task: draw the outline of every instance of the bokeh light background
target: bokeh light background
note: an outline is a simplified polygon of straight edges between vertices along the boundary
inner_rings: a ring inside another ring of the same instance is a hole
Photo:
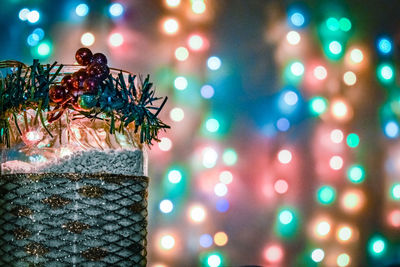
[[[394,0],[310,1],[228,0],[86,0],[2,0],[0,12],[0,60],[13,59],[29,63],[36,57],[45,62],[73,63],[75,51],[82,45],[107,55],[111,65],[143,74],[151,74],[159,95],[168,95],[170,99],[161,118],[172,126],[172,130],[161,134],[161,141],[149,151],[151,184],[149,198],[149,267],[186,266],[232,266],[249,265],[272,266],[400,266],[400,146],[399,137],[400,93],[399,86],[400,2]]]

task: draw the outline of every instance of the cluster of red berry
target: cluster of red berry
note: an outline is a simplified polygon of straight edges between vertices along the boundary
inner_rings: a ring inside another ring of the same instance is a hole
[[[60,85],[54,85],[50,87],[49,94],[50,100],[54,103],[64,106],[69,103],[77,110],[85,110],[85,108],[80,106],[80,97],[85,94],[95,95],[97,94],[100,83],[106,79],[110,72],[109,68],[107,65],[107,59],[105,55],[101,53],[97,53],[93,54],[89,48],[81,48],[76,51],[75,58],[79,65],[86,66],[86,68],[82,68],[70,75],[64,76]]]

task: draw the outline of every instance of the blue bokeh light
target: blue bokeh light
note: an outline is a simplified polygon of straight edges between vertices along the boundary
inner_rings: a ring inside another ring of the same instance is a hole
[[[377,47],[378,51],[382,54],[388,54],[392,52],[392,46],[393,48],[392,40],[390,38],[386,37],[381,37],[383,38],[378,39],[377,43]]]
[[[387,122],[384,128],[385,135],[390,138],[394,138],[398,137],[399,133],[399,125],[394,121],[391,121]]]
[[[200,236],[199,242],[202,247],[206,248],[210,247],[213,243],[213,237],[212,239],[211,235],[207,234],[204,234]]]
[[[227,210],[228,212],[229,206],[229,202],[225,199],[219,199],[216,203],[216,207],[217,211],[221,212],[222,213],[226,212]]]
[[[210,70],[217,70],[221,67],[222,63],[219,57],[214,56],[210,57],[207,61],[207,65]]]
[[[279,118],[276,124],[278,129],[278,130],[284,132],[288,131],[290,127],[290,123],[288,119],[284,118],[280,118],[280,120]]]
[[[119,3],[114,3],[110,5],[109,10],[110,15],[114,17],[120,17],[124,12],[124,7]]]
[[[82,17],[86,16],[89,12],[89,6],[87,4],[83,3],[79,4],[76,8],[75,11],[78,16]]]

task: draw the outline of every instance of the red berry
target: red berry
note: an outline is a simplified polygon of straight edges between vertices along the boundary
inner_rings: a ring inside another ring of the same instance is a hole
[[[88,93],[95,94],[97,93],[97,89],[98,89],[99,82],[96,78],[92,77],[89,77],[84,81],[83,86],[84,91]]]
[[[72,84],[73,88],[78,89],[83,87],[84,80],[85,81],[88,77],[87,73],[86,75],[86,70],[83,68],[72,74]]]
[[[100,53],[95,53],[92,58],[92,63],[97,63],[107,65],[107,58],[104,54]]]
[[[101,81],[107,78],[110,71],[108,67],[106,65],[97,63],[93,63],[89,65],[86,71],[89,76],[92,77],[93,77]]]
[[[72,77],[71,75],[65,75],[61,81],[61,85],[65,87],[66,88],[71,88],[73,87],[73,83],[71,82],[73,82]]]
[[[86,48],[82,48],[78,49],[75,55],[75,58],[78,63],[79,64],[85,66],[89,65],[91,63],[93,55],[90,49]]]
[[[67,99],[68,94],[68,90],[64,87],[60,85],[53,85],[49,90],[49,96],[51,101],[55,103],[60,103]]]

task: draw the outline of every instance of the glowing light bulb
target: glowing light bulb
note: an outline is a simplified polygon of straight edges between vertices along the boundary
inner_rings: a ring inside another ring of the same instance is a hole
[[[338,240],[342,242],[346,242],[350,240],[353,234],[353,233],[352,229],[348,226],[343,226],[339,228],[337,232],[337,236]]]
[[[192,11],[196,14],[201,14],[205,12],[206,10],[206,6],[204,2],[204,0],[193,0],[192,5]]]
[[[284,256],[284,252],[282,247],[280,245],[276,244],[271,244],[266,248],[264,252],[264,256],[267,261],[271,263],[278,263],[282,261]]]
[[[316,234],[319,236],[323,237],[329,234],[331,227],[329,223],[330,222],[324,221],[320,222],[319,222],[316,227]]]
[[[357,80],[357,78],[354,72],[349,71],[345,73],[343,77],[343,80],[346,85],[351,86],[355,84]]]
[[[394,210],[390,212],[387,218],[387,220],[390,226],[398,228],[399,226],[400,228],[400,210]]]
[[[297,104],[298,100],[298,95],[293,91],[289,91],[285,93],[283,98],[285,103],[290,106],[293,106]]]
[[[295,62],[291,64],[290,69],[293,74],[293,75],[298,76],[302,76],[304,73],[304,65],[300,62]]]
[[[330,160],[329,165],[330,163],[330,167],[334,170],[340,170],[343,166],[343,161],[342,157],[338,156],[333,156]]]
[[[183,120],[184,118],[184,112],[181,108],[177,107],[173,108],[170,112],[170,116],[171,120],[176,121],[174,122],[179,122]]]
[[[348,105],[342,100],[334,100],[334,101],[332,104],[332,113],[333,117],[339,120],[343,120],[347,118],[348,117],[349,109]]]
[[[221,182],[225,184],[229,184],[232,183],[233,179],[233,176],[231,172],[229,171],[222,171],[219,176],[220,183]]]
[[[361,50],[359,49],[353,49],[350,53],[350,58],[353,63],[359,63],[363,61],[364,57],[364,56]]]
[[[92,46],[94,44],[95,40],[95,38],[93,34],[89,32],[85,33],[81,36],[81,41],[82,45],[87,46]]]
[[[326,68],[322,66],[318,66],[314,68],[313,73],[314,77],[319,80],[323,80],[327,78],[327,73],[328,75]]]
[[[314,249],[311,254],[311,259],[315,262],[317,263],[323,261],[324,257],[325,257],[325,253],[322,249],[318,248],[319,249]]]
[[[391,83],[394,79],[394,67],[390,64],[382,63],[384,64],[380,64],[377,69],[377,75],[379,80],[383,83]]]
[[[159,140],[161,140],[158,144],[158,145],[160,149],[160,150],[165,151],[169,151],[172,147],[172,142],[169,138],[165,137],[164,137]]]
[[[365,172],[364,168],[360,165],[353,165],[348,169],[347,174],[348,178],[352,183],[357,184],[363,182],[365,177]]]
[[[111,34],[108,40],[110,45],[114,47],[118,47],[122,45],[124,42],[124,38],[122,34],[120,33],[114,33],[112,34]]]
[[[161,212],[165,213],[169,213],[172,212],[173,208],[173,204],[170,200],[166,199],[161,201],[159,207]]]
[[[392,40],[388,38],[384,37],[378,40],[377,45],[378,51],[382,54],[388,54],[392,52],[392,46],[393,48],[392,41]]]
[[[169,235],[165,235],[161,238],[160,242],[161,246],[164,250],[171,250],[175,245],[175,240],[173,236]]]
[[[315,115],[320,115],[324,113],[327,109],[327,101],[325,98],[318,96],[314,97],[310,100],[310,106],[311,112]]]
[[[202,163],[205,168],[213,168],[216,164],[218,158],[218,154],[216,150],[211,147],[207,147],[202,150]]]
[[[26,17],[28,21],[29,22],[33,24],[38,22],[40,18],[40,14],[37,10],[33,10],[29,12],[26,16]]]
[[[211,267],[220,267],[222,263],[222,260],[220,256],[215,254],[211,254],[213,255],[208,256],[207,261],[208,266]]]
[[[203,98],[208,99],[212,98],[213,97],[215,92],[214,93],[214,88],[212,86],[208,85],[204,85],[201,89],[201,94]]]
[[[329,45],[329,50],[332,54],[337,55],[341,53],[342,51],[342,45],[337,41],[332,41]]]
[[[352,189],[345,192],[342,196],[341,201],[340,203],[343,210],[350,213],[355,213],[359,211],[363,208],[364,202],[364,195],[361,190],[356,189]]]
[[[44,42],[38,45],[40,46],[37,47],[37,51],[40,56],[48,56],[50,53],[51,49],[48,43]]]
[[[394,138],[398,137],[399,133],[399,126],[397,122],[395,121],[389,121],[385,124],[384,128],[384,132],[386,136],[390,138]]]
[[[188,82],[186,78],[182,76],[180,76],[176,78],[174,82],[174,85],[177,90],[185,90],[188,86]]]
[[[30,11],[28,8],[24,8],[20,10],[18,16],[20,20],[25,21],[27,20],[27,17]]]
[[[278,160],[283,164],[288,164],[292,159],[292,153],[288,150],[281,150],[278,154]]]
[[[319,188],[317,192],[317,198],[318,202],[324,205],[329,205],[333,203],[335,201],[336,197],[336,191],[333,187],[328,185],[324,185]]]
[[[287,192],[289,187],[288,183],[284,180],[282,179],[277,180],[274,184],[274,187],[275,191],[279,194],[283,194]]]
[[[211,246],[213,242],[213,237],[212,239],[211,235],[207,234],[204,234],[200,236],[199,242],[202,247],[207,248]]]
[[[372,238],[371,239],[368,243],[369,252],[371,256],[378,258],[384,255],[386,250],[386,240],[381,237],[377,236],[376,236]]]
[[[303,14],[299,12],[295,12],[291,14],[289,18],[291,24],[296,27],[302,27],[305,23],[305,18]]]
[[[124,10],[124,7],[119,3],[114,3],[110,5],[109,10],[110,15],[114,17],[119,17],[123,14]]]
[[[182,178],[182,173],[178,170],[170,170],[168,174],[168,178],[169,182],[174,183],[172,184],[176,184],[180,182]]]
[[[192,221],[196,223],[200,223],[204,221],[206,216],[206,212],[204,208],[205,207],[203,207],[199,205],[194,205],[196,206],[192,206],[189,210],[189,216]]]
[[[225,246],[228,242],[228,237],[226,233],[224,232],[217,232],[214,236],[214,241],[217,246]]]
[[[352,148],[354,148],[358,146],[360,142],[359,136],[358,135],[354,133],[350,133],[347,137],[346,141],[348,146]]]
[[[184,47],[178,47],[175,51],[175,55],[176,59],[180,61],[184,61],[188,59],[189,55],[189,51]]]
[[[220,126],[219,122],[217,122],[219,121],[213,118],[211,118],[206,121],[206,127],[207,131],[211,132],[212,133],[217,132]]]
[[[209,69],[214,71],[217,70],[221,67],[222,63],[219,57],[213,56],[211,57],[207,60],[207,65]]]
[[[344,135],[342,131],[338,129],[335,129],[331,131],[330,138],[332,142],[338,144],[342,142],[344,138]]]
[[[285,225],[290,224],[293,220],[294,216],[292,212],[288,210],[284,210],[279,213],[279,220],[281,223]]]
[[[165,0],[165,2],[168,7],[173,7],[171,8],[178,7],[180,5],[181,1],[182,0]]]
[[[89,12],[89,6],[86,4],[82,3],[78,5],[75,10],[76,14],[81,17],[86,16]]]
[[[231,166],[235,165],[238,159],[238,156],[236,150],[232,148],[227,148],[223,153],[223,157],[222,155],[223,160],[226,165]]]
[[[221,197],[225,196],[228,192],[228,190],[227,186],[223,183],[219,183],[215,185],[214,190],[215,194],[220,197]]]
[[[173,18],[169,18],[171,19],[166,19],[163,24],[163,28],[165,33],[169,35],[172,35],[177,33],[179,29],[179,24],[177,20]]]
[[[344,253],[340,254],[337,258],[337,265],[341,267],[344,267],[349,265],[350,263],[350,256],[348,254]]]
[[[293,45],[297,45],[301,41],[301,37],[299,33],[295,31],[290,31],[286,36],[286,38],[289,44]]]
[[[202,37],[200,35],[194,34],[195,35],[191,35],[188,40],[188,45],[191,50],[197,51],[202,50],[202,49],[204,45],[204,41]]]

